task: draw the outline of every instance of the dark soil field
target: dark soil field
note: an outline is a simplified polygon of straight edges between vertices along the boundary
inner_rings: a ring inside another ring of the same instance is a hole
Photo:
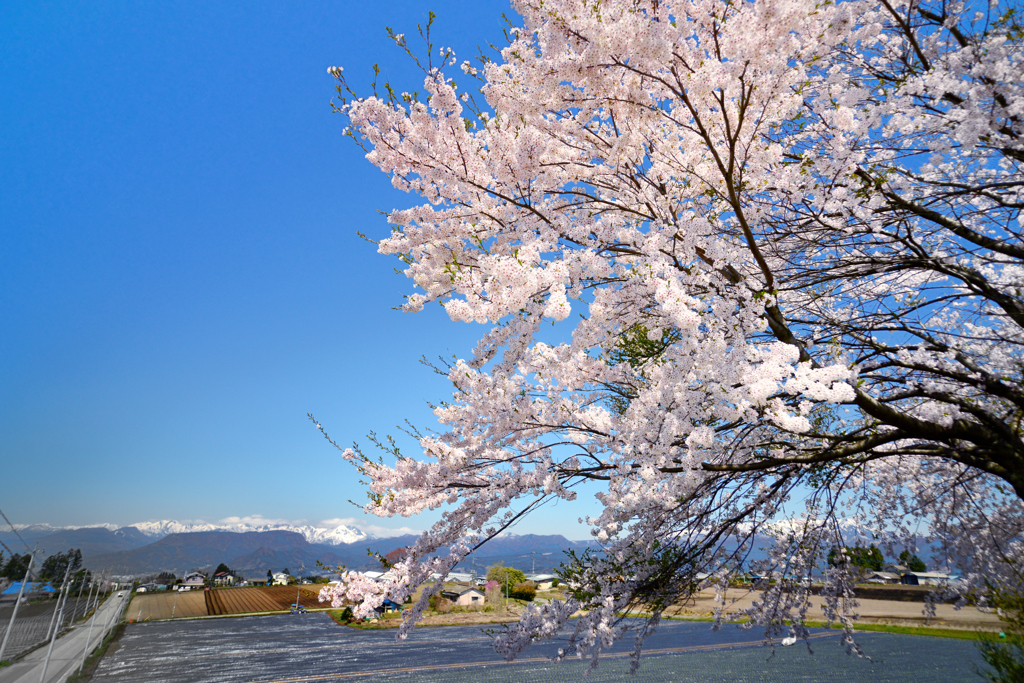
[[[308,608],[322,608],[328,606],[318,603],[318,590],[304,587],[300,589],[292,586],[272,586],[217,589],[205,592],[207,613],[212,616],[266,612],[289,610],[291,605],[295,603],[297,592],[301,606]]]
[[[126,615],[133,621],[142,621],[287,611],[295,603],[297,591],[300,595],[300,604],[308,609],[329,607],[318,602],[318,586],[304,586],[300,589],[294,586],[275,586],[271,587],[250,587],[217,589],[176,593],[170,592],[135,595]]]

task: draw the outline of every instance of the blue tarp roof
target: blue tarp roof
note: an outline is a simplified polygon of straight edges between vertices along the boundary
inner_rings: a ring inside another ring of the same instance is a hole
[[[38,582],[28,582],[24,591],[27,593],[39,592],[50,593],[55,592],[53,588],[47,583],[46,584]],[[2,595],[17,595],[21,589],[21,582],[14,582],[8,588],[3,591]]]

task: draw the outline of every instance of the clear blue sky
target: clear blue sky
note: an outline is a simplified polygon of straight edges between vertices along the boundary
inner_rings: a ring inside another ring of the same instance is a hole
[[[325,68],[341,64],[352,82],[366,85],[375,61],[400,91],[418,89],[422,81],[385,35],[385,25],[411,36],[431,8],[438,14],[434,41],[470,59],[477,45],[501,40],[503,3],[489,1],[232,3],[204,2],[5,3],[0,9],[0,445],[0,506],[17,522],[78,524],[259,515],[272,519],[316,521],[359,516],[348,500],[364,498],[353,474],[305,419],[310,411],[345,445],[372,430],[388,434],[407,417],[423,427],[433,423],[425,401],[446,399],[449,387],[417,362],[421,355],[467,355],[483,327],[453,324],[437,309],[413,316],[392,310],[412,285],[355,233],[387,234],[383,211],[411,203],[342,136],[343,118],[329,112],[334,83]],[[518,532],[582,534],[574,522],[581,511],[563,511],[517,528]],[[371,522],[424,528],[431,518]]]

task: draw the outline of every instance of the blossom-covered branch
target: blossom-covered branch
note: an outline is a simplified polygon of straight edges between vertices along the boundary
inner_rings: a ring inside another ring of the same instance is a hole
[[[697,0],[521,0],[513,5],[524,21],[498,59],[461,68],[481,84],[471,98],[446,71],[456,58],[442,49],[443,65],[425,64],[424,96],[358,97],[335,67],[341,110],[372,164],[427,203],[389,215],[394,228],[378,249],[401,259],[416,288],[404,306],[412,313],[435,301],[455,320],[491,324],[471,356],[446,368],[455,397],[434,409],[442,430],[419,438],[424,457],[373,460],[352,449],[344,453],[366,476],[374,515],[407,515],[443,507],[442,517],[394,568],[394,582],[375,585],[354,575],[324,597],[375,604],[404,598],[434,573],[443,575],[481,543],[537,504],[593,490],[603,509],[590,523],[602,550],[565,567],[571,599],[529,612],[496,643],[511,658],[531,641],[571,627],[574,652],[593,657],[623,632],[622,613],[634,608],[655,614],[639,632],[637,649],[667,607],[705,584],[725,591],[727,573],[746,560],[759,533],[778,537],[767,567],[777,575],[747,614],[773,638],[784,629],[799,637],[811,599],[810,575],[828,548],[843,544],[840,515],[859,515],[893,543],[911,544],[914,526],[924,522],[965,574],[965,590],[1021,588],[1024,471],[1022,361],[1024,311],[1022,30],[1010,8],[996,2],[979,13],[965,5],[922,1]],[[826,573],[821,594],[827,614],[850,629],[855,604],[850,568],[842,564]],[[535,338],[543,320],[567,324],[578,313],[569,341],[552,346]],[[428,596],[427,590],[404,626],[415,623]],[[779,524],[799,504],[806,508],[794,522]]]

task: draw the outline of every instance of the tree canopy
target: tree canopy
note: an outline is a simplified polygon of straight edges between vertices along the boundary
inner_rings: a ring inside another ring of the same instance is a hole
[[[916,554],[912,554],[908,549],[904,549],[898,557],[899,563],[905,566],[912,572],[923,572],[927,571],[927,565]]]
[[[392,230],[378,250],[398,258],[415,287],[403,309],[441,304],[452,320],[490,324],[471,356],[438,367],[453,384],[453,398],[434,409],[441,429],[419,435],[419,457],[392,450],[379,460],[355,448],[341,450],[369,484],[368,512],[387,517],[446,507],[384,585],[353,572],[332,592],[337,606],[351,599],[365,615],[386,598],[401,602],[421,584],[429,585],[399,633],[414,625],[444,575],[481,545],[546,502],[592,492],[601,508],[589,521],[601,549],[564,568],[571,598],[530,609],[496,644],[510,658],[539,637],[550,637],[581,609],[565,651],[591,656],[633,627],[641,644],[667,606],[705,585],[724,592],[729,567],[753,566],[770,580],[744,615],[770,637],[808,635],[803,624],[813,597],[846,631],[850,650],[859,650],[852,628],[855,567],[845,560],[825,569],[820,599],[805,581],[830,548],[847,545],[842,526],[849,518],[878,534],[880,552],[911,547],[922,522],[962,575],[964,591],[1021,590],[1024,553],[1024,365],[1024,177],[1022,27],[1009,4],[958,5],[932,0],[744,0],[518,1],[514,5],[523,21],[497,56],[472,63],[429,47],[420,97],[387,86],[373,97],[359,97],[341,69],[333,67],[347,132],[397,187],[425,199],[423,204],[389,214]],[[747,562],[763,537],[776,539],[766,561]],[[546,322],[566,331],[561,343],[540,340]],[[654,615],[640,623],[618,616],[628,611]],[[415,50],[402,34],[391,34],[400,49]]]
[[[70,549],[66,552],[59,552],[46,558],[42,563],[39,570],[39,576],[41,580],[49,582],[55,588],[62,587],[66,574],[71,580],[71,575],[67,574],[69,564],[72,575],[82,566],[82,554],[80,549]]]
[[[506,584],[512,588],[526,581],[525,573],[517,569],[499,564],[489,567],[487,574],[487,581],[496,581],[503,590]]]
[[[1,576],[12,581],[22,581],[28,568],[30,557],[28,553],[23,554],[13,553],[2,566]]]
[[[845,563],[868,571],[882,571],[885,565],[885,559],[879,548],[872,543],[867,549],[859,545],[851,547],[848,546],[841,551],[835,548],[830,551],[827,558],[828,564],[833,567],[840,566]]]

